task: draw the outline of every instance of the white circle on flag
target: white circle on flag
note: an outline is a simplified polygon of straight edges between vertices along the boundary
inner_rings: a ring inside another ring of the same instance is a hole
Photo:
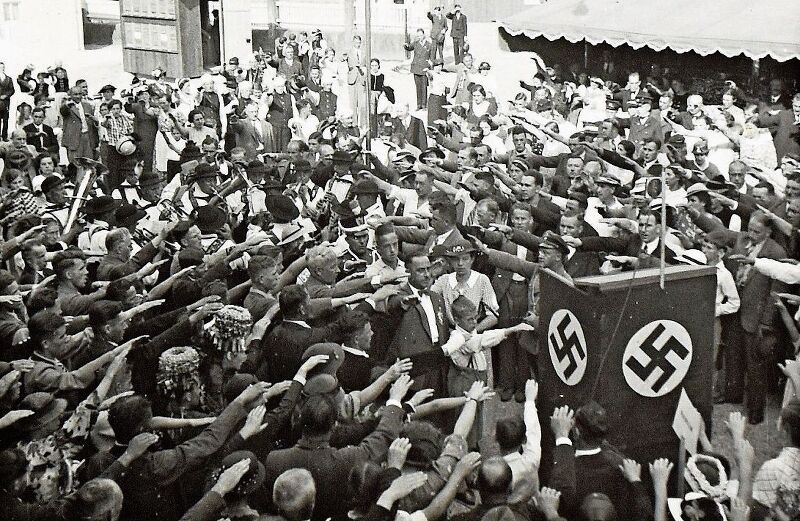
[[[577,385],[581,380],[585,372],[587,364],[587,353],[585,336],[580,321],[571,311],[564,309],[559,309],[551,317],[548,329],[548,344],[551,361],[557,375],[564,383],[570,386]]]
[[[649,323],[637,331],[630,339],[622,357],[622,368],[625,379],[630,388],[642,396],[653,398],[663,396],[675,389],[683,380],[690,368],[692,357],[692,343],[690,335],[684,326],[672,320],[658,320]]]

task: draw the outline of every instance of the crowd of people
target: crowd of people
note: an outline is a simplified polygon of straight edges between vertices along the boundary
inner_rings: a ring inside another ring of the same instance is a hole
[[[691,88],[690,80],[661,70],[631,71],[622,86],[609,53],[595,71],[524,61],[531,73],[512,100],[502,99],[489,61],[479,61],[468,52],[466,16],[458,8],[447,14],[436,8],[409,47],[419,112],[395,97],[375,59],[366,65],[359,36],[340,57],[319,31],[283,35],[270,52],[260,51],[197,79],[168,80],[169,71],[155,69],[150,79],[93,88],[61,66],[39,71],[29,65],[14,79],[0,63],[0,157],[2,165],[0,312],[0,518],[4,520],[403,520],[722,520],[798,519],[800,510],[800,337],[795,286],[800,280],[800,93],[779,79],[745,89],[722,77],[718,100]],[[742,405],[726,421],[734,460],[724,457],[704,433],[682,476],[671,473],[678,457],[637,463],[609,442],[608,412],[597,402],[556,408],[542,427],[537,409],[542,276],[551,276],[570,286],[582,277],[658,267],[663,250],[666,265],[709,265],[717,269],[713,347],[715,401]],[[757,468],[746,430],[763,421],[767,397],[781,394],[780,453]],[[455,66],[445,71],[443,43],[449,29],[456,49]],[[669,503],[670,473],[691,492]],[[552,461],[542,462],[542,429],[552,430]],[[484,409],[499,401],[508,403],[490,429]]]

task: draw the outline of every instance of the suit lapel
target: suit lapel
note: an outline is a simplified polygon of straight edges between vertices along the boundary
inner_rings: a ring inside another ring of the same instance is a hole
[[[428,336],[428,338],[432,340],[432,333],[430,329],[429,323],[424,309],[419,301],[414,307],[419,315],[422,324],[425,331]]]

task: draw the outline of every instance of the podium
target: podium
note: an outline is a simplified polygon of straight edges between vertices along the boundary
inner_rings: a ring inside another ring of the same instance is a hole
[[[659,288],[659,269],[652,269],[576,279],[574,288],[542,273],[541,284],[538,366],[540,386],[539,411],[543,434],[541,480],[545,484],[551,468],[554,441],[548,420],[556,406],[568,405],[574,409],[593,399],[605,408],[608,414],[608,441],[644,466],[660,456],[677,463],[679,441],[672,428],[673,417],[683,388],[709,426],[712,412],[713,334],[716,288],[716,268],[708,266],[677,266],[665,268],[665,290]]]

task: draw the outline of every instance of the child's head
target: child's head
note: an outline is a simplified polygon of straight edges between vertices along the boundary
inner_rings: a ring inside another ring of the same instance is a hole
[[[251,258],[248,266],[248,270],[251,280],[255,286],[261,289],[272,289],[277,282],[280,273],[278,259],[275,257],[267,255],[258,255]]]
[[[7,180],[9,188],[13,191],[28,187],[27,186],[27,177],[25,173],[20,170],[14,169],[9,169],[7,175]]]
[[[703,238],[701,250],[706,256],[708,265],[716,265],[725,255],[727,251],[727,244],[725,241],[725,237],[718,233],[713,232],[708,234]]]
[[[456,325],[469,332],[474,331],[477,325],[477,308],[473,302],[469,300],[466,296],[461,295],[455,299],[451,305],[451,312]]]

